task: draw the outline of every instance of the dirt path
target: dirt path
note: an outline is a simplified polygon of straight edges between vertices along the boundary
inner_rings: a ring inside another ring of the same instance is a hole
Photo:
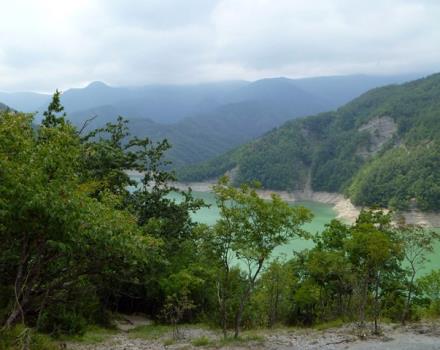
[[[163,334],[159,337],[152,339],[144,339],[140,333],[134,334],[129,331],[123,331],[98,344],[81,344],[71,343],[67,344],[67,349],[76,350],[152,350],[179,349],[183,350],[198,349],[223,349],[230,350],[235,349],[278,350],[317,350],[321,349],[328,350],[373,350],[377,349],[390,350],[440,350],[440,327],[424,324],[403,328],[399,326],[385,326],[384,331],[385,336],[377,337],[370,337],[365,340],[361,340],[355,334],[355,328],[351,325],[320,331],[308,329],[294,329],[262,330],[258,332],[252,332],[253,336],[244,335],[245,341],[222,343],[220,334],[215,331],[194,327],[185,327],[182,331],[182,336],[178,341],[173,340],[171,331]]]

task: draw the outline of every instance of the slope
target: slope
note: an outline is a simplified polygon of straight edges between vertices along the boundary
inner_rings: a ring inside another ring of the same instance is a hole
[[[346,192],[356,204],[388,206],[402,208],[415,205],[424,210],[440,210],[440,101],[440,73],[402,85],[395,85],[374,89],[334,112],[325,113],[287,122],[282,127],[272,130],[259,139],[222,156],[194,167],[180,169],[179,174],[181,180],[200,180],[218,176],[229,170],[235,169],[235,183],[259,180],[266,188],[282,190],[300,190],[308,186],[317,191]]]
[[[167,138],[173,146],[168,155],[173,164],[177,167],[187,164],[193,164],[221,154],[260,135],[287,120],[328,110],[359,91],[365,91],[369,86],[386,82],[406,80],[406,76],[371,77],[367,76],[345,76],[341,77],[323,77],[303,79],[272,78],[259,80],[251,83],[241,81],[183,86],[149,86],[132,90],[131,99],[127,99],[126,90],[110,87],[100,83],[94,83],[85,89],[68,91],[63,96],[68,113],[73,107],[83,106],[90,102],[110,104],[70,113],[69,117],[79,126],[92,115],[100,116],[90,126],[100,126],[120,115],[127,117],[132,121],[131,126],[132,131],[139,136],[148,136],[155,140]],[[95,91],[93,99],[86,98],[82,101],[80,96]],[[116,94],[116,91],[120,92],[117,98],[104,98]],[[134,98],[137,93],[145,97]]]
[[[298,79],[276,78],[258,80],[254,82],[238,81],[221,82],[187,85],[151,85],[135,87],[113,87],[101,82],[94,82],[83,88],[70,89],[63,93],[61,99],[69,118],[75,125],[82,126],[86,120],[93,116],[97,116],[88,128],[99,127],[121,115],[131,120],[131,131],[139,136],[148,136],[155,140],[168,138],[173,147],[167,155],[176,167],[188,164],[193,164],[219,155],[258,136],[290,119],[318,113],[339,106],[350,98],[372,86],[377,86],[389,82],[406,80],[406,76],[397,75],[380,77],[366,76],[345,76]],[[46,94],[8,94],[9,100],[15,103],[10,106],[19,110],[32,111],[46,109],[48,98]],[[36,116],[37,123],[41,120],[41,113]],[[29,100],[20,100],[20,96]]]
[[[30,92],[16,92],[12,93],[6,92],[0,92],[0,101],[6,104],[12,108],[19,111],[30,113],[40,110],[42,106],[46,106],[50,100],[50,95],[46,94],[42,94]]]

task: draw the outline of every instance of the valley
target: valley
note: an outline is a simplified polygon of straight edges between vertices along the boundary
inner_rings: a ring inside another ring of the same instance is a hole
[[[226,173],[231,173],[235,184],[258,180],[265,189],[294,192],[305,191],[340,193],[346,195],[357,206],[377,206],[405,211],[416,209],[425,212],[435,212],[440,210],[440,190],[437,170],[440,166],[440,131],[438,119],[440,108],[440,75],[437,74],[405,84],[390,86],[371,90],[335,111],[289,121],[259,138],[218,157],[196,165],[178,170],[179,180],[186,182],[194,182],[216,178]]]
[[[0,350],[440,350],[440,1],[427,0],[350,1],[346,0],[218,0],[80,1],[22,0],[2,2],[0,61]]]

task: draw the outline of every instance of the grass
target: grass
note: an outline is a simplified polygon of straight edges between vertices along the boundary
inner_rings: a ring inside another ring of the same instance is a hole
[[[202,336],[198,338],[192,340],[192,345],[197,347],[202,346],[209,346],[207,345],[211,344],[211,340],[206,336]]]
[[[175,344],[176,340],[175,342],[175,339],[171,338],[167,338],[169,339],[165,339],[163,342],[164,347],[165,346],[169,346]]]
[[[263,343],[264,341],[264,337],[263,335],[257,333],[261,333],[261,331],[253,330],[251,331],[246,331],[242,332],[242,335],[237,338],[236,338],[232,336],[225,338],[223,338],[219,340],[219,345],[221,346],[225,346],[238,345],[251,342],[256,343]]]
[[[150,325],[146,325],[137,327],[129,332],[129,336],[133,338],[138,338],[142,339],[153,340],[158,339],[171,332],[172,332],[172,327],[168,325],[162,325],[152,324]]]
[[[58,344],[52,340],[49,336],[39,333],[38,333],[33,330],[22,325],[18,325],[10,329],[0,329],[0,350],[4,350],[23,349],[28,345],[30,350],[58,350],[59,348]]]
[[[343,326],[345,322],[341,319],[336,319],[334,320],[317,324],[313,326],[313,329],[318,330],[320,331],[325,330],[332,328],[337,328]]]
[[[104,328],[96,326],[91,326],[87,328],[85,333],[81,335],[77,335],[67,336],[65,335],[60,337],[59,340],[64,341],[68,341],[81,343],[92,344],[100,343],[104,341],[113,335],[114,335],[118,332],[114,329]]]

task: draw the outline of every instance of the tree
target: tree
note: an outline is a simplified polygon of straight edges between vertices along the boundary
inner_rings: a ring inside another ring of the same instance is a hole
[[[399,262],[402,258],[402,246],[391,227],[391,217],[390,213],[384,214],[382,210],[363,210],[360,214],[355,224],[353,225],[351,237],[346,242],[346,247],[350,261],[358,276],[359,304],[359,319],[361,328],[365,326],[366,310],[368,299],[368,295],[370,288],[373,290],[373,303],[374,333],[379,334],[378,321],[380,313],[380,293],[382,284],[387,275],[400,270]]]
[[[435,242],[440,238],[440,234],[436,232],[417,225],[407,225],[401,222],[397,229],[398,234],[403,244],[403,250],[404,258],[408,266],[409,279],[408,283],[407,292],[404,308],[401,319],[402,325],[406,322],[410,312],[413,294],[415,287],[415,279],[417,274],[424,264],[428,259],[426,255],[433,252]]]
[[[43,112],[44,119],[43,117],[42,125],[47,128],[53,128],[65,124],[65,118],[66,114],[63,112],[61,116],[56,115],[64,111],[64,107],[62,105],[60,100],[61,92],[58,90],[56,90],[49,105],[47,110]]]
[[[45,127],[34,131],[31,117],[19,114],[13,116],[4,113],[0,118],[0,248],[2,252],[0,259],[1,284],[7,287],[7,299],[11,301],[4,324],[8,327],[20,321],[51,329],[43,319],[49,319],[48,310],[56,312],[54,305],[65,307],[86,317],[86,309],[78,310],[82,300],[69,300],[76,290],[88,290],[88,297],[98,296],[105,286],[112,285],[116,293],[121,280],[134,280],[139,270],[145,269],[156,249],[157,241],[137,226],[135,217],[128,212],[117,208],[119,198],[108,192],[99,201],[89,195],[89,182],[80,177],[82,155],[79,138],[73,127],[66,123],[53,128]]]
[[[258,325],[272,327],[278,323],[282,323],[287,321],[290,310],[290,299],[294,285],[297,281],[294,277],[291,265],[277,258],[272,261],[261,275],[258,281],[252,304],[252,309],[260,310],[261,314],[256,314]]]
[[[291,207],[277,195],[273,194],[270,201],[261,199],[254,188],[244,185],[239,188],[235,188],[231,186],[227,177],[222,177],[213,189],[220,209],[220,218],[214,228],[213,239],[216,243],[216,253],[226,276],[228,272],[233,258],[236,258],[244,269],[244,287],[239,297],[239,304],[234,317],[234,336],[238,338],[244,309],[250,298],[255,286],[258,277],[264,265],[271,256],[274,249],[295,237],[307,237],[306,232],[301,229],[301,225],[311,219],[311,213],[303,207]],[[218,283],[226,284],[227,280]]]
[[[440,269],[432,271],[428,274],[422,277],[417,280],[418,287],[422,290],[423,295],[429,299],[429,312],[434,316],[440,316]]]
[[[105,319],[106,310],[120,306],[123,299],[138,300],[143,295],[143,305],[152,301],[144,299],[151,280],[157,281],[174,269],[173,274],[188,267],[189,256],[194,257],[195,247],[191,250],[184,248],[171,257],[179,262],[171,264],[167,260],[172,247],[164,244],[162,238],[168,236],[177,237],[173,244],[189,247],[193,226],[188,213],[192,196],[184,191],[188,199],[182,205],[165,198],[173,189],[166,183],[173,177],[163,169],[163,153],[170,147],[166,141],[155,144],[148,139],[130,139],[125,121],[120,117],[115,124],[110,123],[82,138],[74,127],[55,115],[62,111],[58,90],[45,115],[45,126],[33,128],[31,115],[0,113],[0,242],[1,314],[2,320],[8,327],[20,321],[50,332],[79,332],[86,323]],[[137,192],[132,193],[126,188],[134,183],[126,170],[136,170],[145,172],[141,198],[146,199],[139,208],[134,205],[139,197]]]

